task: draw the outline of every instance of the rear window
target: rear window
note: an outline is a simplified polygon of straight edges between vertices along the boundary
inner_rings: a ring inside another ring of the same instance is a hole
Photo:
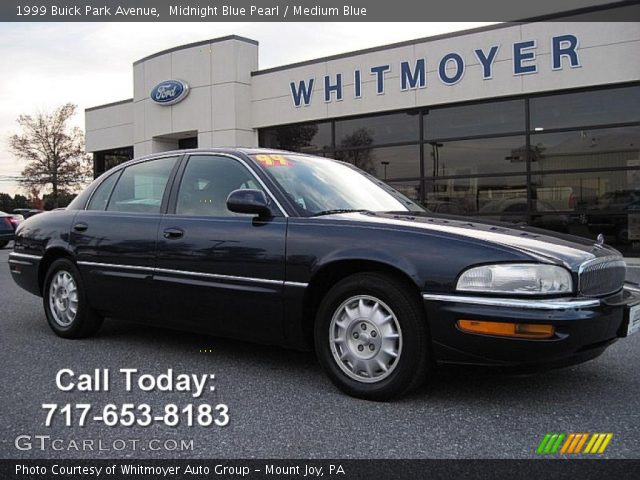
[[[127,167],[121,175],[109,200],[107,211],[150,213],[159,213],[161,208],[162,200],[170,174],[175,164],[177,157],[166,157],[137,164]]]

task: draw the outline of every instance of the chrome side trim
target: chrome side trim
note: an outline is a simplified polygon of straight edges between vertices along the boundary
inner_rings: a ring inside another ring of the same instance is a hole
[[[218,274],[170,269],[158,268],[139,266],[83,261],[78,261],[77,264],[83,266],[140,271],[146,271],[152,273],[160,273],[195,277],[216,279],[221,280],[259,283],[275,285],[282,285],[306,288],[309,284],[300,282],[290,282],[278,280],[250,277],[246,277]]]
[[[22,260],[12,259],[10,258],[8,261],[9,264],[16,265],[20,265],[31,266],[34,264],[31,262]]]
[[[38,260],[38,261],[42,259],[42,255],[37,255],[27,254],[16,252],[11,252],[9,255],[9,259],[16,258],[20,258],[34,260]]]
[[[141,271],[146,271],[153,272],[155,268],[149,267],[129,265],[113,264],[97,262],[81,261],[77,261],[78,265],[94,267],[112,268],[117,269],[121,269]]]
[[[266,279],[247,277],[234,276],[218,274],[214,274],[201,272],[186,271],[160,268],[155,268],[153,273],[162,273],[180,275],[199,277],[217,279],[221,280],[240,281],[252,282],[256,283],[277,284],[281,285],[284,281],[278,280]]]
[[[625,283],[623,289],[636,294],[640,294],[640,285],[630,283],[626,282],[628,283]]]
[[[496,298],[443,294],[436,294],[422,293],[423,300],[466,303],[470,304],[503,307],[531,309],[540,310],[560,310],[586,308],[596,307],[600,305],[600,300],[596,299],[574,299],[570,298],[529,300],[529,299]]]

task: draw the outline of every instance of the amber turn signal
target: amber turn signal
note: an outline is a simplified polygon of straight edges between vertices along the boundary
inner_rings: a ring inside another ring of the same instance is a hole
[[[555,330],[552,325],[530,324],[521,324],[500,322],[469,320],[458,320],[457,325],[459,329],[465,332],[488,335],[513,337],[520,338],[540,339],[549,338],[554,335]]]

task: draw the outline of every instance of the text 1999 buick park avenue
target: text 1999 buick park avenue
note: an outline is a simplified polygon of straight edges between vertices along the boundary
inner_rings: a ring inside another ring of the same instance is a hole
[[[402,395],[421,384],[435,363],[547,368],[594,359],[616,340],[640,329],[640,292],[625,282],[626,265],[617,250],[588,240],[537,229],[434,215],[378,180],[346,163],[293,153],[253,149],[214,149],[173,152],[132,160],[101,175],[65,209],[31,217],[18,227],[9,263],[14,280],[27,291],[42,296],[48,323],[57,335],[72,339],[96,333],[106,315],[175,328],[297,348],[314,347],[322,367],[337,386],[353,396],[382,400]]]

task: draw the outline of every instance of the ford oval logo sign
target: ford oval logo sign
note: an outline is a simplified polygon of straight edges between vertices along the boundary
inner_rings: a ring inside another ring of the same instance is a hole
[[[168,80],[160,83],[151,90],[150,96],[151,100],[160,105],[170,105],[178,103],[188,95],[189,87],[186,82],[179,80]]]

